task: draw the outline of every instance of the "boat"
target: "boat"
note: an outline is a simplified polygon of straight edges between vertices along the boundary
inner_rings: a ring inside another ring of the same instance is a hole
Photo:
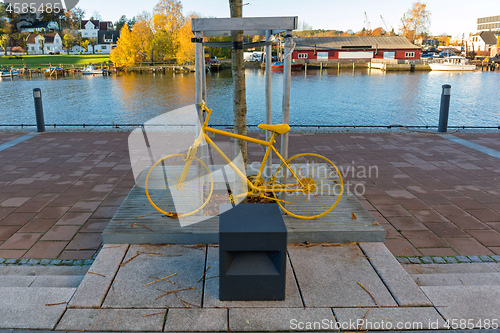
[[[284,68],[284,62],[276,62],[272,64],[271,68],[274,70],[283,70]],[[294,70],[298,70],[302,69],[303,65],[301,64],[292,63],[291,65],[291,69]]]
[[[10,68],[12,69],[5,69],[1,70],[0,75],[2,77],[6,77],[19,76],[20,72],[21,71],[14,68]]]
[[[433,71],[474,71],[477,67],[474,65],[468,64],[466,57],[456,56],[450,56],[452,57],[447,57],[443,59],[439,59],[442,61],[436,61],[428,64]]]
[[[64,75],[64,70],[62,68],[56,67],[49,67],[51,68],[47,68],[44,73],[46,75],[44,76],[60,75]]]
[[[103,75],[107,73],[106,69],[101,68],[101,69],[96,68],[94,65],[88,65],[80,72],[85,75]]]

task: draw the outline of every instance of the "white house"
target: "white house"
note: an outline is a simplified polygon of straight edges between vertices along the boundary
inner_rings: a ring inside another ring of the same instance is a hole
[[[119,38],[120,33],[121,32],[112,30],[109,30],[105,31],[99,31],[98,35],[97,44],[95,47],[95,53],[101,53],[108,54],[110,53],[112,49],[116,47],[118,38]]]
[[[111,30],[113,25],[112,22],[108,21],[104,21],[102,22],[98,20],[82,20],[81,23],[81,28],[80,32],[82,37],[85,38],[98,38],[98,32],[100,31],[104,31]]]
[[[58,33],[47,33],[43,34],[29,34],[27,41],[27,50],[28,54],[54,54],[63,52],[63,46],[62,39]],[[41,49],[43,45],[43,50]]]
[[[478,52],[491,52],[492,49],[496,47],[497,41],[497,37],[494,32],[490,31],[484,31],[476,34],[471,35],[467,41],[467,45],[468,51],[473,52],[471,51]]]

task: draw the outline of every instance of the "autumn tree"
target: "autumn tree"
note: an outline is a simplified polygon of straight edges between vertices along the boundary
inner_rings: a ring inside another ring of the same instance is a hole
[[[120,33],[120,37],[117,42],[117,46],[112,50],[110,57],[112,62],[116,63],[119,66],[130,66],[134,65],[137,61],[138,51],[137,44],[134,36],[129,29],[127,24],[125,24],[122,29]]]
[[[427,9],[425,3],[420,2],[416,2],[404,15],[401,21],[400,33],[414,43],[417,38],[423,38],[427,36],[430,25],[430,17],[431,13]]]
[[[133,34],[137,43],[138,53],[138,60],[142,62],[146,62],[155,63],[155,50],[153,41],[154,39],[154,34],[151,28],[151,19],[148,17],[144,17],[138,19],[134,26],[132,30],[132,34]]]
[[[178,64],[182,64],[188,61],[193,61],[195,54],[195,50],[194,43],[191,42],[192,32],[192,27],[191,23],[193,17],[186,19],[184,24],[179,30],[177,34],[177,48],[175,57]]]

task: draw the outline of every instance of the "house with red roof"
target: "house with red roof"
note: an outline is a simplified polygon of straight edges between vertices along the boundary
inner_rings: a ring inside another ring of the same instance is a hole
[[[34,34],[30,34],[27,39],[27,52],[29,55],[46,54],[58,54],[63,52],[63,46],[62,39],[58,33],[36,33]]]

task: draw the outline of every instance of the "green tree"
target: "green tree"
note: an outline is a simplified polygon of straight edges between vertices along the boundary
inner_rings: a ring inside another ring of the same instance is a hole
[[[7,34],[3,34],[0,38],[0,48],[1,46],[4,50],[4,54],[6,57],[7,53],[7,47],[9,46],[10,40],[10,36]]]
[[[39,41],[39,42],[41,46],[42,55],[43,53],[44,55],[45,37],[42,35],[38,35],[40,36]]]
[[[123,28],[124,25],[128,23],[126,16],[124,15],[122,15],[119,20],[114,23],[114,30],[119,31]]]
[[[85,41],[87,41],[86,45],[88,45],[90,44],[92,46],[93,54],[95,54],[95,47],[97,44],[97,38],[89,38]],[[87,48],[86,46],[84,47]],[[83,47],[83,44],[82,45]]]

